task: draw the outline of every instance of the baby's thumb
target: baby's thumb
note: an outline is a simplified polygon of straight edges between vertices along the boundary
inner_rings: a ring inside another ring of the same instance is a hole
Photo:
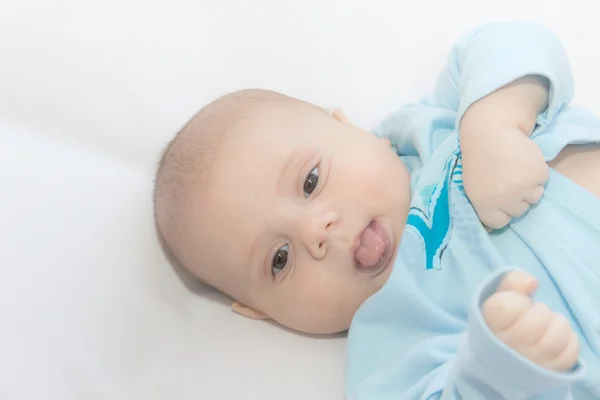
[[[529,296],[537,290],[538,286],[538,281],[534,277],[527,273],[523,271],[512,271],[507,274],[502,281],[496,290],[497,292],[508,291],[516,292],[525,295]]]

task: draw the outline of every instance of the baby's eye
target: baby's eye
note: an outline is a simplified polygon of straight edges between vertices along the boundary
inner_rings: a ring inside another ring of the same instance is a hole
[[[273,258],[272,263],[272,272],[273,276],[274,276],[286,267],[289,251],[289,245],[285,245],[278,249]]]
[[[318,167],[314,167],[307,176],[305,180],[303,188],[305,197],[308,198],[312,193],[315,189],[318,183],[318,179],[319,171]]]

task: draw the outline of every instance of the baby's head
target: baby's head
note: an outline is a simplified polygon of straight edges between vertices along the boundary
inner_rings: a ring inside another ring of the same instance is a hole
[[[313,105],[277,93],[261,90],[246,90],[225,96],[208,105],[190,120],[169,145],[161,161],[157,175],[155,197],[157,227],[168,249],[179,263],[202,281],[217,288],[236,300],[234,310],[251,317],[272,319],[291,329],[313,333],[331,333],[346,330],[361,303],[381,288],[391,272],[391,265],[404,228],[410,200],[408,172],[387,141],[351,125],[340,111],[329,113]]]

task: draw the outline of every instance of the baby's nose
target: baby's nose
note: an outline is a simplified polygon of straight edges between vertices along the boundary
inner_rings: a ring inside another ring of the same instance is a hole
[[[302,221],[300,221],[301,230],[301,234],[306,246],[313,257],[320,259],[326,255],[329,239],[332,229],[339,220],[339,216],[333,212],[326,212],[321,214],[303,217]]]

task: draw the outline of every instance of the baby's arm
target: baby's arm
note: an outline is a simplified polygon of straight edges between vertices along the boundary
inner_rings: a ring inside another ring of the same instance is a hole
[[[380,358],[371,374],[351,388],[347,396],[349,400],[375,399],[438,400],[494,399],[501,400],[549,398],[556,400],[573,400],[571,385],[584,379],[587,370],[578,360],[577,339],[568,325],[562,325],[562,317],[530,302],[527,295],[535,289],[537,282],[518,271],[499,271],[485,281],[473,300],[467,326],[462,325],[461,311],[453,315],[429,300],[410,277],[396,290],[408,293],[396,293],[397,299],[403,302],[390,307],[390,316],[396,317],[396,322],[383,317],[385,310],[368,313],[375,321],[366,318],[362,327],[362,339],[379,340],[389,343],[388,357]],[[349,340],[350,352],[367,351],[359,347],[360,342],[354,342],[351,328]],[[360,319],[354,324],[363,324]]]
[[[502,122],[515,123],[511,119],[520,119],[525,125],[524,130],[533,130],[534,124],[538,124],[536,131],[544,130],[558,112],[568,105],[574,94],[574,84],[567,55],[558,37],[549,29],[537,24],[516,22],[491,24],[477,30],[459,42],[450,55],[446,73],[442,74],[436,90],[436,96],[440,102],[450,105],[455,95],[457,103],[456,127],[462,127],[463,119],[470,108],[478,103],[487,103],[486,106],[501,106],[501,114],[489,115],[489,122]],[[540,77],[539,81],[529,77]]]
[[[529,137],[533,132],[539,115],[548,108],[549,86],[549,79],[540,75],[528,75],[514,81],[473,103],[466,111],[460,122],[460,132],[462,141],[469,140],[471,136],[485,133],[490,127],[513,128],[518,130]]]
[[[557,36],[551,30],[536,24],[516,22],[490,24],[476,30],[465,37],[454,47],[433,91],[418,102],[403,107],[385,120],[374,132],[390,138],[414,172],[428,161],[439,145],[452,133],[460,131],[465,190],[484,224],[496,229],[506,224],[511,218],[522,214],[543,195],[543,185],[549,173],[542,151],[527,138],[543,134],[556,115],[567,106],[573,97],[574,85],[567,56]],[[524,177],[515,182],[514,178],[524,173]]]
[[[567,58],[559,39],[549,29],[533,24],[516,23],[507,25],[499,24],[476,33],[456,56],[459,74],[455,74],[455,81],[459,89],[459,101],[457,123],[460,133],[464,167],[463,172],[465,191],[483,223],[490,228],[501,228],[509,223],[512,218],[520,216],[542,197],[549,170],[541,150],[529,137],[544,130],[554,117],[573,97],[573,82]]]
[[[538,116],[548,107],[548,79],[538,75],[528,75],[509,84],[472,104],[465,113],[460,126],[461,147],[463,158],[463,175],[465,191],[482,222],[488,227],[498,229],[508,224],[512,218],[521,216],[534,204],[540,200],[544,192],[544,186],[549,176],[549,169],[541,149],[530,138],[535,128]]]
[[[567,58],[558,38],[548,29],[532,24],[509,24],[504,28],[499,24],[474,35],[457,57],[460,73],[455,80],[459,88],[459,102],[457,124],[460,134],[463,155],[465,191],[483,223],[490,228],[500,228],[509,223],[512,218],[520,216],[542,197],[549,170],[540,148],[529,137],[544,130],[556,114],[569,103],[573,95],[573,83]]]

